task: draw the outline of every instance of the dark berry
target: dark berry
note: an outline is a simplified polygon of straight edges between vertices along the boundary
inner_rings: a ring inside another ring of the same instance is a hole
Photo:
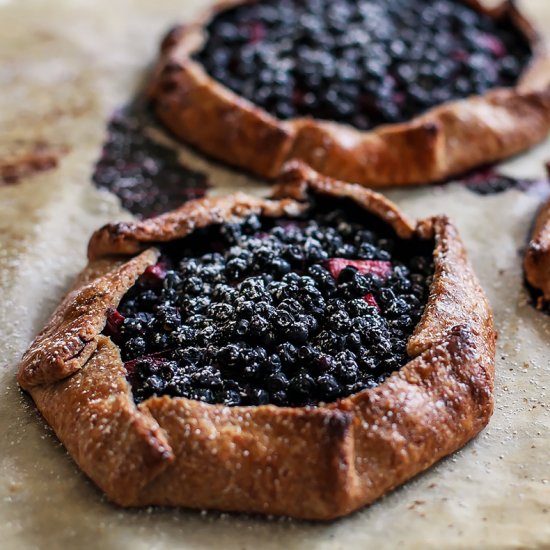
[[[304,400],[310,397],[313,393],[315,385],[313,378],[309,374],[305,373],[300,373],[291,380],[289,390],[299,401],[300,399]]]
[[[332,400],[340,394],[342,390],[341,386],[333,376],[329,374],[324,374],[318,377],[316,383],[316,388],[321,398],[321,399],[325,399]]]

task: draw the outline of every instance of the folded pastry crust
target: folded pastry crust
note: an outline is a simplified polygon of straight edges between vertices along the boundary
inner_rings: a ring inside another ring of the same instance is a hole
[[[356,185],[333,181],[296,162],[289,166],[271,201],[239,195],[189,202],[177,210],[151,220],[107,225],[94,234],[89,244],[89,264],[43,330],[24,354],[17,377],[82,470],[115,502],[124,506],[167,505],[261,513],[327,520],[341,516],[367,504],[465,444],[486,425],[492,413],[495,339],[491,309],[468,261],[455,227],[443,216],[412,223],[382,196]],[[296,408],[272,406],[230,407],[181,398],[153,397],[136,406],[117,345],[102,333],[110,307],[114,308],[146,267],[156,262],[159,252],[153,245],[189,235],[194,229],[254,213],[266,216],[295,215],[303,211],[311,194],[348,197],[393,227],[401,239],[434,239],[435,272],[426,309],[407,346],[410,361],[381,384],[325,406]]]
[[[550,57],[539,35],[511,1],[504,1],[496,8],[488,9],[476,0],[464,0],[476,9],[494,17],[509,16],[528,39],[534,53],[532,63],[526,69],[516,87],[490,90],[486,95],[445,103],[405,123],[380,126],[370,131],[360,131],[348,125],[309,118],[280,120],[227,88],[209,76],[201,65],[191,58],[205,43],[205,27],[215,14],[244,0],[226,0],[218,3],[195,21],[171,32],[164,41],[159,62],[149,90],[156,114],[172,133],[211,156],[266,178],[277,177],[287,159],[300,159],[325,175],[374,187],[437,182],[475,167],[507,158],[543,140],[550,130]]]

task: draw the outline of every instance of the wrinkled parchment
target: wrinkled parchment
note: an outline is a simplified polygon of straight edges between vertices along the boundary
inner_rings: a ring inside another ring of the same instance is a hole
[[[126,511],[109,504],[76,467],[34,409],[33,403],[18,390],[14,377],[16,362],[37,331],[42,327],[72,279],[85,263],[85,246],[91,231],[108,220],[127,218],[112,196],[96,191],[88,181],[104,135],[106,120],[113,109],[127,101],[140,84],[147,66],[154,58],[161,34],[174,22],[192,16],[201,0],[112,0],[103,3],[92,0],[0,0],[0,159],[16,146],[31,148],[38,140],[69,151],[61,157],[59,167],[0,189],[0,471],[0,548],[31,548],[200,548],[550,548],[550,317],[532,310],[521,283],[520,252],[541,197],[513,191],[489,197],[475,195],[458,185],[388,193],[409,214],[419,216],[447,212],[459,226],[480,279],[494,305],[499,333],[495,414],[488,428],[464,449],[370,507],[330,525],[235,515],[167,510]],[[220,193],[236,186],[254,192],[266,191],[259,183],[210,163],[181,147],[182,158],[194,168],[207,170]],[[543,161],[550,160],[550,141],[506,166],[508,172],[521,176],[543,177]],[[550,36],[550,1],[527,0],[523,3]]]

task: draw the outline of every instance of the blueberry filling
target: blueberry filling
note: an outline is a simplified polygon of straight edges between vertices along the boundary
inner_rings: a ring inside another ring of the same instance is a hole
[[[260,405],[301,406],[329,402],[381,383],[387,376],[407,362],[406,344],[423,311],[433,273],[433,243],[426,241],[400,241],[388,228],[347,202],[345,209],[319,208],[303,219],[275,219],[251,217],[237,223],[230,223],[201,230],[182,240],[165,245],[160,262],[148,268],[123,298],[118,309],[110,312],[105,331],[119,345],[137,403],[153,395],[179,396],[226,405]]]
[[[490,88],[514,86],[531,56],[530,45],[508,16],[495,19],[476,10],[459,0],[263,0],[255,3],[247,3],[219,13],[208,26],[208,37],[204,48],[195,56],[211,76],[237,93],[282,119],[307,116],[347,123],[364,130],[381,124],[405,121],[443,102],[484,93]]]

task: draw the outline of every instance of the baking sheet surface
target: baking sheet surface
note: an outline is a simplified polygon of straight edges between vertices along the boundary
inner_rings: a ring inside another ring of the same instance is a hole
[[[533,310],[522,284],[520,253],[541,196],[513,191],[486,197],[473,194],[459,184],[387,193],[411,216],[447,213],[459,226],[472,261],[494,307],[499,335],[496,381],[496,410],[488,428],[466,447],[375,504],[335,523],[321,524],[225,514],[169,510],[126,511],[110,505],[76,467],[18,387],[14,377],[17,360],[54,309],[73,277],[84,266],[86,241],[93,230],[109,220],[128,218],[112,196],[95,190],[89,179],[105,133],[105,123],[112,110],[128,101],[139,86],[147,66],[154,58],[161,34],[176,21],[191,17],[204,2],[184,0],[129,1],[57,0],[0,1],[0,160],[17,149],[31,149],[39,142],[65,151],[57,168],[0,188],[0,548],[40,548],[230,548],[550,548],[550,317]],[[258,182],[209,162],[180,146],[182,160],[194,168],[208,172],[218,194],[236,188],[261,193],[267,189]],[[550,160],[550,141],[505,165],[506,171],[517,176],[544,178],[544,161]],[[522,3],[550,36],[550,1],[526,0]]]

